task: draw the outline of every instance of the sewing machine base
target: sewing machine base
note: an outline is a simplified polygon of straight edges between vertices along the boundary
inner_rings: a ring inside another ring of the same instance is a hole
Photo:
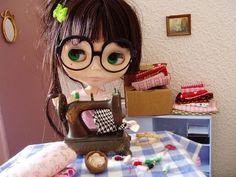
[[[91,151],[96,150],[101,151],[105,153],[112,151],[118,154],[123,155],[130,155],[132,154],[130,150],[130,143],[131,137],[124,131],[120,131],[118,132],[113,134],[105,135],[100,135],[88,137],[76,138],[72,138],[66,137],[64,141],[71,148],[76,151],[77,155],[78,154],[84,155]]]

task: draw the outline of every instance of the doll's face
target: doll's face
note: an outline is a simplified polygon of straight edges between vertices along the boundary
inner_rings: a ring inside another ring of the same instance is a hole
[[[62,44],[61,49],[61,62],[64,69],[67,74],[72,78],[93,87],[100,87],[107,83],[118,79],[124,75],[127,70],[132,58],[130,48],[128,44],[121,44],[126,41],[112,42],[107,43],[101,38],[100,40],[93,42],[86,40],[78,38],[73,38],[68,40]]]

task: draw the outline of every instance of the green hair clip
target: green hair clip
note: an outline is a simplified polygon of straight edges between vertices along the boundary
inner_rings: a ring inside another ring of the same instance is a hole
[[[66,18],[68,12],[68,8],[67,7],[63,7],[63,5],[59,3],[56,8],[55,8],[53,12],[53,16],[58,22],[62,23]]]

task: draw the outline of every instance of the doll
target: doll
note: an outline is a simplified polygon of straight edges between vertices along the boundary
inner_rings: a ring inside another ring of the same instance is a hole
[[[109,99],[107,92],[102,88],[105,84],[132,74],[138,70],[141,57],[141,49],[142,39],[140,25],[139,21],[135,12],[129,4],[123,0],[54,0],[46,2],[46,9],[44,13],[44,30],[43,34],[46,41],[47,47],[45,51],[45,64],[50,63],[50,78],[51,82],[47,99],[46,113],[51,126],[62,139],[68,132],[68,123],[65,116],[60,116],[63,107],[58,106],[58,96],[63,95],[63,86],[60,80],[61,75],[66,76],[68,82],[76,82],[81,84],[82,88],[73,91],[71,96],[67,95],[65,99],[70,103],[77,99],[82,100],[90,100],[91,94],[95,100],[100,100]],[[90,129],[96,129],[95,121],[90,119],[95,116],[96,111],[85,111],[83,120]],[[51,110],[58,110],[59,117]],[[50,107],[51,101],[56,108]],[[128,122],[129,126],[136,123]],[[106,114],[109,114],[109,111],[105,110]],[[62,73],[60,76],[58,73]]]

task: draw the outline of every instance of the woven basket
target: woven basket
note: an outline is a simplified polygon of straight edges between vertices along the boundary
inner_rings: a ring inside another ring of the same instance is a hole
[[[106,154],[105,154],[100,151],[92,151],[88,153],[85,158],[85,162],[86,166],[90,172],[95,174],[100,173],[101,173],[107,169],[107,165],[108,161]],[[94,166],[90,164],[88,160],[91,155],[95,153],[97,153],[101,156],[105,158],[105,163],[101,166],[99,168]]]

